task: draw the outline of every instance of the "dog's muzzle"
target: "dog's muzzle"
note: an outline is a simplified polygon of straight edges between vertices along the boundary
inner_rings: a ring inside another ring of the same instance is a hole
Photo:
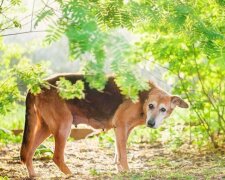
[[[155,125],[155,120],[152,118],[147,121],[147,126],[153,128]]]

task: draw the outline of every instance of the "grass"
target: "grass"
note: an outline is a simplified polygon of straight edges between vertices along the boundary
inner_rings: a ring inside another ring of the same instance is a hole
[[[128,173],[121,173],[117,174],[109,173],[100,173],[93,169],[91,175],[97,176],[98,178],[103,179],[111,178],[116,180],[120,180],[127,179],[134,180],[139,179],[137,180],[156,179],[163,179],[172,180],[177,179],[188,180],[209,179],[225,179],[225,169],[224,165],[219,163],[219,161],[214,160],[209,162],[209,164],[206,163],[208,162],[202,161],[202,166],[191,165],[191,164],[187,166],[184,165],[185,161],[180,163],[179,167],[173,168],[171,165],[170,159],[166,157],[161,157],[163,158],[159,158],[153,159],[151,160],[151,164],[148,171],[136,172],[138,171],[132,171]],[[225,159],[222,159],[223,163],[225,163]]]
[[[127,173],[122,173],[118,174],[112,173],[100,172],[96,169],[92,169],[90,175],[92,175],[99,179],[114,179],[119,180],[128,179],[134,180],[139,179],[137,180],[154,179],[165,179],[172,180],[177,179],[187,180],[210,179],[225,179],[225,162],[224,151],[218,151],[212,150],[212,152],[208,151],[199,151],[196,149],[192,149],[190,145],[189,148],[178,150],[174,152],[172,149],[168,149],[168,151],[166,146],[162,147],[166,152],[159,153],[161,151],[160,147],[156,146],[144,152],[149,153],[154,150],[158,148],[158,153],[153,153],[148,160],[144,170],[141,168],[131,172]],[[141,151],[148,149],[147,143],[139,143],[140,154],[144,153]],[[146,156],[141,156],[137,158],[143,159]],[[130,144],[130,148],[132,148],[132,144]],[[146,147],[142,149],[142,146]],[[146,161],[146,157],[144,161]]]
[[[208,179],[220,179],[225,178],[224,169],[212,171],[208,170],[200,170],[200,173],[198,168],[197,168],[193,171],[186,171],[186,172],[181,169],[175,170],[164,170],[166,169],[151,170],[151,169],[147,171],[139,172],[134,171],[127,173],[111,174],[113,173],[102,173],[102,174],[92,169],[93,170],[91,171],[95,173],[90,173],[90,175],[97,177],[100,179],[110,179],[121,180],[125,179],[134,180],[159,179],[175,180],[173,179],[181,180],[179,179],[185,180],[189,180]],[[203,171],[208,171],[208,173],[206,173]]]
[[[92,168],[90,169],[89,170],[89,174],[92,176],[99,176],[100,174],[96,169]]]

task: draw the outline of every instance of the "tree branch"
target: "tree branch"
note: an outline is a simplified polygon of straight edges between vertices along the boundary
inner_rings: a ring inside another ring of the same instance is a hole
[[[0,6],[1,8],[4,2],[4,0],[2,0]]]
[[[31,19],[30,31],[32,31],[33,25],[33,18],[34,12],[35,0],[33,0],[33,4],[32,8]]]
[[[211,104],[215,111],[217,112],[219,120],[220,120],[220,117],[225,123],[225,120],[222,115],[221,115],[219,110],[214,103],[206,90],[202,79],[201,76],[198,66],[196,58],[196,54],[194,44],[193,46],[194,58],[195,66],[196,64],[197,75],[199,80],[202,87],[203,92],[205,96],[206,96],[208,100]],[[221,127],[225,133],[225,130],[222,125],[221,123]]]
[[[203,118],[202,117],[196,109],[194,109],[194,111],[198,117],[206,131],[214,146],[216,149],[218,146],[218,145],[215,141],[213,135],[211,133],[211,129],[207,121]],[[184,87],[183,83],[183,79],[181,77],[179,71],[178,73],[178,77],[181,82],[182,87],[188,100],[188,102],[189,102],[192,107],[193,105],[192,100],[190,98]]]
[[[26,25],[31,23],[30,21],[23,24],[22,25],[22,21],[26,20],[28,18],[37,14],[41,12],[47,7],[48,7],[54,3],[56,2],[54,1],[50,2],[52,3],[44,3],[44,7],[39,9],[35,11],[32,11],[32,13],[23,17],[24,18],[22,18],[17,21],[21,22],[21,27],[25,26]],[[8,25],[8,23],[12,22],[10,21],[8,21],[6,27],[5,27],[2,29],[0,29],[0,33],[1,33],[6,30],[8,29],[12,29],[16,27],[12,27],[12,24]],[[13,6],[9,6],[4,12],[11,8]],[[37,17],[31,19],[33,19],[33,20]],[[32,30],[32,28],[29,29]]]
[[[29,31],[14,33],[12,33],[0,35],[1,36],[3,37],[10,36],[18,35],[32,33],[42,33],[47,31],[45,30],[35,30],[37,31],[32,30],[34,31]]]

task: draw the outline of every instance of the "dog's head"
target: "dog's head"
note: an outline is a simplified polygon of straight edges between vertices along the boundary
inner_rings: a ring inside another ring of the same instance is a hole
[[[144,103],[143,108],[146,119],[146,125],[149,127],[154,128],[158,128],[165,118],[169,117],[170,115],[177,106],[183,108],[187,108],[189,107],[187,103],[182,99],[178,96],[171,95],[166,92],[158,87],[154,85],[150,91]]]

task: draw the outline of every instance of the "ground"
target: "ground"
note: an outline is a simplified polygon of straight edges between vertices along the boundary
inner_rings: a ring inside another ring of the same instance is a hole
[[[97,138],[92,139],[87,139],[79,140],[74,142],[70,141],[67,144],[65,156],[66,156],[66,162],[74,174],[71,176],[66,176],[61,173],[50,158],[36,155],[34,162],[35,169],[40,175],[40,179],[225,179],[225,158],[224,154],[220,152],[215,153],[198,153],[187,150],[185,151],[173,152],[163,145],[159,144],[151,144],[147,143],[135,144],[130,144],[128,150],[128,159],[131,170],[131,172],[117,174],[113,160],[114,156],[114,149],[113,145],[102,146],[99,142]],[[0,145],[0,178],[6,176],[11,179],[27,179],[27,172],[25,167],[19,162],[19,154],[20,144]],[[53,149],[54,142],[48,142],[44,144]]]

